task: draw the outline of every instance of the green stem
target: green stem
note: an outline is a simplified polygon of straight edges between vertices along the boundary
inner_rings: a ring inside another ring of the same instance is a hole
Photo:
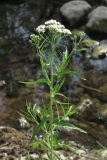
[[[53,100],[51,96],[50,97],[50,128],[51,136],[51,140],[50,138],[51,144],[50,143],[51,146],[51,160],[53,160]],[[51,94],[50,93],[50,95],[51,95]]]
[[[50,51],[51,52],[50,55],[51,53],[50,60],[50,72],[51,76],[50,74],[51,78],[50,76],[51,81],[50,90],[50,127],[51,137],[50,142],[51,140],[50,146],[51,144],[51,157],[50,155],[51,159],[52,160],[53,160],[53,53],[54,55],[53,47],[53,43],[55,42],[52,41],[51,45],[50,48],[51,46]]]

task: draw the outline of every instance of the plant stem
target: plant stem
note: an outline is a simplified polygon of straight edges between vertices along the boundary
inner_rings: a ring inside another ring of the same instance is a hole
[[[51,140],[51,160],[53,160],[53,100],[51,96],[50,97],[50,125],[51,137],[50,142]],[[51,95],[51,94],[50,93],[50,95]]]
[[[51,148],[51,157],[50,155],[51,160],[53,160],[53,53],[54,55],[53,47],[53,43],[55,42],[52,42],[50,48],[50,52],[51,56],[50,57],[50,74],[51,78],[50,76],[51,81],[50,90],[50,125],[51,139],[50,138],[51,144],[50,142]]]

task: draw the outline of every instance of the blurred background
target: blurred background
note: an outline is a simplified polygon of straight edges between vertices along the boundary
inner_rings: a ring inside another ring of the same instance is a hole
[[[13,126],[17,128],[18,127],[17,118],[19,118],[17,111],[25,106],[26,101],[31,101],[35,104],[36,103],[40,104],[42,98],[48,100],[48,91],[43,85],[29,86],[20,85],[19,81],[29,81],[40,78],[41,72],[39,64],[39,59],[37,54],[35,48],[29,44],[29,36],[34,32],[34,28],[46,21],[46,20],[55,19],[65,25],[69,29],[73,31],[77,31],[81,30],[86,32],[86,39],[84,42],[83,47],[87,48],[87,52],[82,52],[72,58],[70,68],[82,74],[86,79],[86,81],[82,81],[75,78],[75,77],[68,81],[66,83],[62,90],[73,104],[79,104],[86,99],[90,99],[94,105],[93,104],[94,111],[94,115],[91,107],[92,116],[87,118],[87,113],[84,117],[90,121],[97,121],[100,123],[106,123],[107,93],[107,60],[106,56],[107,50],[107,0],[94,0],[96,1],[88,0],[85,1],[79,0],[70,1],[68,0],[16,0],[1,0],[0,3],[0,124]]]

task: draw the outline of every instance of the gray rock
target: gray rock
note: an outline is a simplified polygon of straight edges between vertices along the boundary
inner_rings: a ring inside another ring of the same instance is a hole
[[[103,4],[107,6],[107,0],[103,0]]]
[[[20,127],[21,129],[25,129],[30,127],[30,125],[24,117],[22,117],[19,119]]]
[[[101,44],[97,46],[93,49],[93,51],[91,57],[94,58],[100,58],[98,59],[102,58],[105,58],[107,55],[107,44]]]
[[[84,20],[87,15],[91,9],[91,4],[90,6],[87,2],[80,0],[82,1],[77,0],[75,1],[71,1],[67,3],[64,4],[60,9],[60,11],[62,15],[70,24],[72,26],[76,25]]]
[[[107,33],[107,7],[103,6],[99,6],[101,7],[98,7],[95,9],[89,14],[88,19],[89,19],[87,24],[86,25],[89,30],[102,33]]]

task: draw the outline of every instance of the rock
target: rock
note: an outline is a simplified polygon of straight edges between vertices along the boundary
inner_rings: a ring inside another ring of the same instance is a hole
[[[95,32],[106,33],[107,35],[107,7],[103,6],[99,6],[101,7],[98,7],[91,12],[88,17],[88,21],[86,25],[86,26],[89,30],[94,32],[95,30]]]
[[[99,43],[99,42],[94,40],[88,39],[86,39],[82,41],[83,46],[87,48],[92,48],[100,44]]]
[[[60,9],[60,11],[63,17],[68,21],[71,26],[77,25],[84,20],[86,16],[89,12],[91,9],[91,4],[90,6],[87,2],[80,0],[82,1],[77,0],[75,1],[71,1],[67,3],[64,4]]]
[[[31,146],[30,144],[30,146],[26,145],[30,139],[30,135],[31,135],[30,131],[28,130],[24,132],[19,131],[14,128],[6,126],[0,126],[0,158],[1,160],[6,159],[10,159],[19,160],[19,159],[21,160],[21,157],[25,156],[28,150],[29,150],[30,153],[32,151]]]
[[[107,45],[105,44],[101,44],[103,45],[99,45],[94,48],[91,56],[93,58],[105,58],[107,55]]]
[[[21,117],[19,120],[20,127],[21,129],[25,129],[30,128],[30,125],[24,117]]]
[[[92,101],[89,99],[84,99],[82,103],[78,106],[79,110],[79,111],[76,116],[76,118],[80,120],[81,118],[81,120],[92,121],[96,119],[96,109],[94,105],[93,106],[93,101]]]
[[[104,56],[106,55],[102,55],[102,57],[100,57],[104,59],[96,59],[97,60],[93,59],[90,59],[90,64],[93,68],[95,72],[94,73],[97,71],[100,71],[99,75],[102,73],[100,72],[105,73],[107,70],[107,57]],[[98,81],[100,78],[101,80],[102,79],[102,82],[105,82],[103,81],[107,80],[106,78],[104,74],[103,73],[102,77],[99,76],[98,78],[97,76],[98,80],[95,80]],[[104,78],[106,79],[103,79],[102,78]],[[96,79],[95,77],[94,79]],[[105,57],[106,58],[104,58],[104,57]],[[96,83],[97,83],[97,82],[96,82]]]
[[[104,85],[99,88],[102,92],[102,93],[103,94],[99,95],[99,99],[104,102],[107,102],[107,83],[104,84]]]
[[[103,81],[102,81],[102,86],[98,88],[98,91],[94,91],[94,90],[88,90],[88,93],[91,95],[91,97],[99,99],[100,101],[104,103],[107,103],[107,83],[103,84]],[[100,84],[100,81],[101,79],[98,80],[99,82],[96,82]],[[102,80],[104,78],[104,76],[102,76]],[[94,81],[92,80],[92,81]],[[92,82],[93,83],[93,82]],[[107,111],[106,112],[107,112]],[[106,114],[106,113],[105,114]]]
[[[104,5],[106,5],[107,7],[107,0],[103,0]]]
[[[93,154],[101,160],[107,160],[107,148],[106,150],[104,146],[104,149],[95,149],[91,151],[92,153]]]
[[[99,106],[97,114],[99,118],[103,121],[104,124],[104,121],[107,125],[107,103],[103,103],[105,104],[100,104],[100,106]],[[99,105],[99,104],[98,103],[98,105]],[[97,105],[97,107],[98,107],[98,106]]]
[[[103,160],[107,160],[107,149],[103,150],[101,153],[101,157]]]

